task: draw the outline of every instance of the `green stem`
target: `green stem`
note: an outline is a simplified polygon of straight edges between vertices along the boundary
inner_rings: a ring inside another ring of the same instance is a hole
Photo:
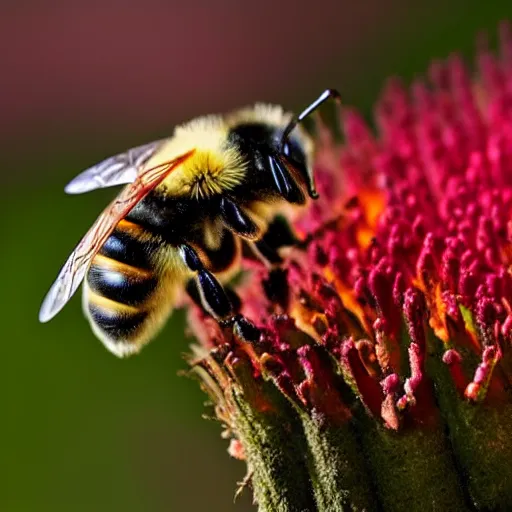
[[[441,428],[433,429],[431,425],[426,428],[417,425],[407,431],[394,432],[378,425],[372,419],[366,419],[361,426],[362,440],[366,454],[373,469],[373,476],[377,489],[381,510],[388,512],[422,512],[428,510],[451,510],[461,512],[469,511],[453,463],[449,447]]]
[[[237,429],[245,450],[255,498],[261,512],[316,512],[316,508],[304,459],[307,448],[301,426],[295,413],[285,398],[279,395],[278,391],[271,388],[268,384],[265,397],[272,395],[272,403],[276,405],[276,410],[262,412],[255,410],[243,396],[234,391],[233,398],[238,410],[236,418]]]
[[[350,423],[342,425],[323,425],[318,419],[312,418],[306,414],[302,414],[303,425],[309,447],[310,460],[309,464],[312,483],[317,506],[319,512],[365,511],[376,511],[376,500],[371,487],[371,480],[367,473],[362,455]]]
[[[443,342],[430,333],[429,350],[436,355],[429,358],[427,369],[436,384],[437,398],[447,424],[454,454],[467,486],[470,499],[478,510],[511,510],[512,498],[512,445],[510,441],[512,429],[512,407],[510,398],[502,403],[488,403],[470,404],[463,400],[455,388],[447,366],[441,360]]]

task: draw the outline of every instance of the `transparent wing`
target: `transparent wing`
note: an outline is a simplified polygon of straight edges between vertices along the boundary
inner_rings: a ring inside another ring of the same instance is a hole
[[[125,152],[109,158],[82,172],[66,185],[65,192],[69,194],[78,194],[90,191],[96,189],[131,183],[134,182],[143,165],[153,156],[164,140],[159,140],[129,150]]]
[[[62,268],[57,278],[46,296],[40,309],[39,318],[40,322],[47,322],[60,311],[73,295],[81,283],[94,256],[105,242],[117,224],[128,214],[130,210],[154,188],[174,169],[193,154],[195,150],[192,150],[170,161],[166,162],[156,167],[145,170],[138,175],[133,183],[126,186],[113,202],[106,208],[79,243]]]

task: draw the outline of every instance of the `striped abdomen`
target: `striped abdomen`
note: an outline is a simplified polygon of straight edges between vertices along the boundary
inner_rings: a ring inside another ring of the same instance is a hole
[[[84,283],[83,308],[95,333],[111,351],[120,356],[128,355],[137,351],[155,336],[168,318],[175,304],[177,293],[184,289],[188,280],[196,274],[186,266],[179,249],[180,245],[188,243],[195,247],[208,271],[222,273],[234,266],[241,247],[232,233],[216,225],[198,221],[204,211],[191,201],[192,208],[183,202],[163,201],[152,193],[134,208],[126,218],[120,222],[92,261]]]
[[[138,224],[127,220],[122,220],[93,260],[87,274],[84,289],[84,309],[94,331],[107,346],[111,350],[119,355],[126,355],[137,351],[158,329],[170,313],[174,296],[172,279],[165,275],[167,266],[166,262],[158,261],[158,257],[165,245]]]

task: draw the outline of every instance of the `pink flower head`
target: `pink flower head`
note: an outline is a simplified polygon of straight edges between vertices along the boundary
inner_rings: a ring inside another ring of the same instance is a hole
[[[234,332],[223,330],[197,309],[190,310],[190,324],[202,343],[197,362],[222,419],[237,442],[236,453],[248,453],[245,430],[237,425],[238,403],[234,396],[242,396],[258,414],[282,408],[275,391],[285,398],[299,417],[308,416],[316,425],[349,426],[357,432],[358,447],[365,455],[377,497],[386,510],[388,480],[383,479],[382,439],[400,439],[395,459],[405,445],[410,459],[419,445],[409,445],[411,432],[437,432],[432,450],[444,446],[455,457],[454,481],[477,507],[483,509],[495,503],[512,505],[511,485],[498,475],[502,471],[510,476],[512,464],[512,396],[512,36],[508,25],[502,25],[500,57],[482,48],[479,52],[476,74],[472,74],[457,55],[431,65],[427,81],[418,81],[409,88],[394,80],[389,83],[375,109],[375,132],[356,111],[346,108],[341,119],[345,142],[337,145],[324,129],[316,142],[319,148],[315,170],[320,197],[293,226],[307,243],[307,248],[291,250],[283,271],[269,276],[267,269],[254,270],[238,289],[252,342],[247,342]],[[416,460],[406,472],[410,476],[422,464]],[[373,428],[373,441],[366,433]]]

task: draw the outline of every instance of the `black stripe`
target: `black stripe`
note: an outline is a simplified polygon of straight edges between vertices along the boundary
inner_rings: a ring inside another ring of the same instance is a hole
[[[136,312],[132,314],[124,312],[122,313],[89,303],[88,307],[91,316],[96,324],[112,341],[116,342],[124,341],[133,336],[138,328],[143,324],[147,317],[147,312]]]
[[[152,261],[152,254],[155,250],[158,244],[149,242],[143,242],[134,235],[120,229],[116,228],[99,251],[99,254],[134,267],[144,269],[151,269],[155,267]]]
[[[199,228],[207,218],[211,218],[214,206],[207,200],[198,201],[190,198],[174,198],[169,196],[161,195],[152,192],[136,205],[126,216],[126,220],[136,223],[141,226],[149,233],[172,245],[180,245],[185,240],[193,239]]]
[[[93,263],[90,268],[87,275],[87,281],[91,289],[102,296],[114,301],[124,304],[135,306],[144,303],[155,289],[157,285],[157,280],[155,277],[138,274],[129,275],[120,271],[102,267],[101,264]]]

